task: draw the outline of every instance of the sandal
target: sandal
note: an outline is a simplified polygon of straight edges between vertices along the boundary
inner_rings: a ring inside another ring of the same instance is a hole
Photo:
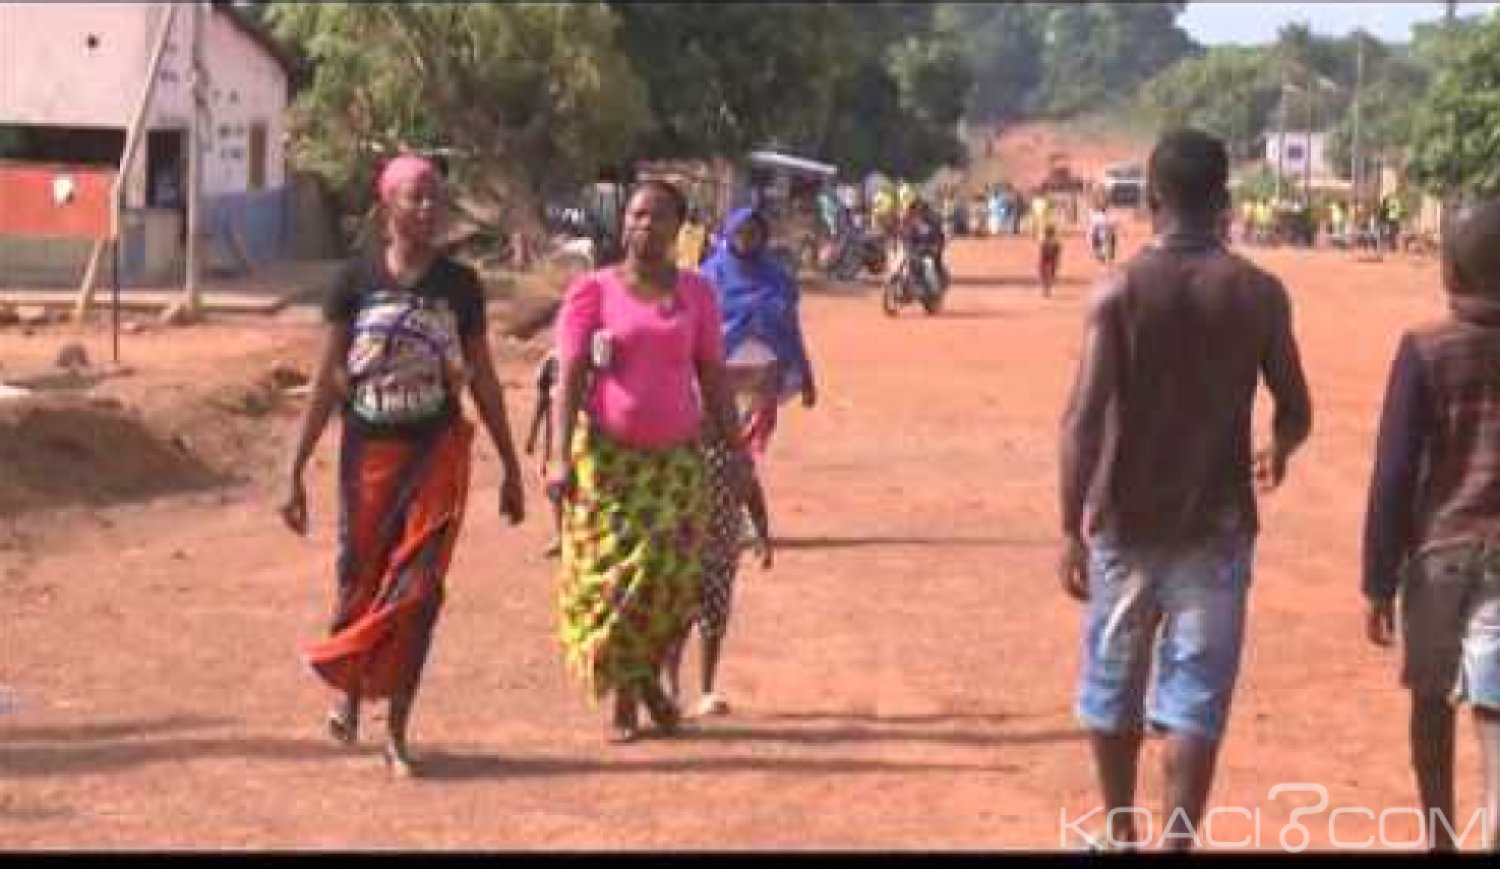
[[[609,745],[624,745],[636,742],[640,737],[640,730],[634,725],[626,725],[612,722],[607,729],[605,740]]]
[[[1113,853],[1134,854],[1139,852],[1140,846],[1139,841],[1114,841],[1106,828],[1101,828],[1083,834],[1083,840],[1079,845],[1078,850],[1094,853]]]
[[[638,709],[634,696],[617,695],[614,714],[606,729],[605,739],[608,744],[615,745],[629,744],[639,739]]]
[[[681,711],[654,681],[643,689],[642,700],[657,729],[664,734],[671,734],[677,731],[682,719]]]
[[[724,698],[716,693],[710,693],[702,696],[699,700],[694,712],[696,717],[724,716],[730,713],[730,706]]]
[[[383,758],[388,769],[393,778],[402,779],[409,779],[417,777],[417,770],[409,755],[403,750],[399,750],[388,743],[383,750]]]
[[[337,710],[331,710],[326,716],[326,725],[329,735],[337,742],[346,746],[354,746],[358,740],[358,719],[347,716],[344,712]]]

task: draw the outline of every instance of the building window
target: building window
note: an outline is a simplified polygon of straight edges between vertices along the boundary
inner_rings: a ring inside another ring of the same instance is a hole
[[[1292,162],[1302,162],[1305,158],[1305,151],[1303,146],[1299,144],[1295,144],[1287,146],[1287,159]]]

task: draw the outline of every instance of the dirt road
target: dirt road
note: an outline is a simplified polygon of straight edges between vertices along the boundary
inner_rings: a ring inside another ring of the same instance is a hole
[[[333,747],[320,731],[325,696],[295,658],[299,644],[319,634],[331,603],[333,514],[329,437],[316,470],[313,539],[289,538],[272,519],[273,494],[258,467],[250,485],[163,498],[148,505],[68,508],[26,524],[20,543],[0,552],[0,681],[18,691],[21,711],[0,717],[0,847],[710,848],[1058,848],[1061,812],[1074,819],[1097,806],[1087,748],[1070,715],[1080,611],[1056,587],[1055,428],[1075,362],[1087,285],[1098,273],[1070,238],[1059,296],[1044,301],[1031,282],[1033,247],[1022,241],[960,242],[952,260],[957,283],[944,316],[884,318],[870,292],[810,293],[806,326],[822,373],[823,406],[788,412],[767,478],[782,552],[775,571],[744,570],[723,679],[737,713],[673,739],[613,749],[602,745],[600,721],[565,677],[554,637],[553,565],[539,557],[548,533],[537,496],[525,528],[511,531],[495,516],[495,462],[486,444],[413,736],[429,777],[395,784],[385,778],[373,743],[353,753]],[[1307,791],[1269,798],[1278,782],[1322,783],[1332,805],[1303,818],[1314,845],[1328,844],[1332,808],[1409,806],[1415,798],[1404,760],[1405,700],[1395,686],[1395,656],[1368,649],[1359,633],[1358,544],[1376,411],[1396,331],[1440,310],[1436,266],[1401,259],[1374,266],[1329,253],[1267,252],[1256,257],[1288,281],[1316,401],[1316,432],[1283,490],[1267,501],[1244,673],[1212,802],[1249,811],[1214,822],[1219,840],[1244,840],[1258,811],[1260,844],[1273,849],[1292,810],[1318,804]],[[248,342],[310,354],[308,325],[241,327]],[[1471,811],[1475,764],[1463,730],[1460,803]],[[1376,822],[1346,815],[1335,831],[1345,841],[1375,834]],[[1150,746],[1141,800],[1158,805],[1157,745]],[[278,449],[290,438],[290,419],[278,415],[265,431]],[[1388,818],[1388,837],[1416,838],[1411,817]],[[275,449],[248,451],[246,462],[267,462]]]

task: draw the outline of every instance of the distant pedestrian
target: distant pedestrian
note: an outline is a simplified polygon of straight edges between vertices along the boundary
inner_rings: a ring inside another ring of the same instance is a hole
[[[1038,274],[1044,297],[1050,296],[1059,274],[1062,254],[1062,246],[1055,226],[1047,226],[1039,245]]]

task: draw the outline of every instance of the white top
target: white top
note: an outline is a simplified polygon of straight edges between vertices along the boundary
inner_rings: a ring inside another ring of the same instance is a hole
[[[747,338],[728,358],[727,363],[732,366],[739,367],[759,367],[769,365],[777,361],[777,357],[773,349],[765,343],[753,338]]]

